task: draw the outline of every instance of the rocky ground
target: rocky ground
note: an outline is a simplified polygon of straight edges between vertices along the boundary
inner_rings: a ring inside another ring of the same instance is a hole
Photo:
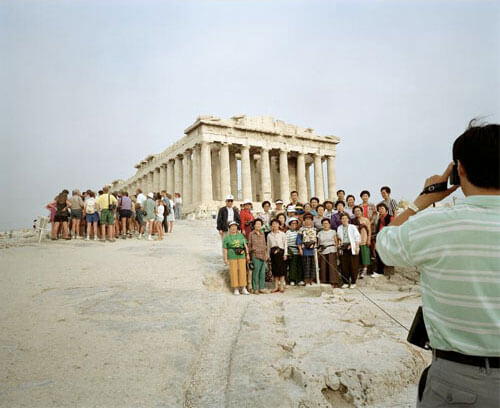
[[[221,260],[220,242],[213,226],[208,222],[181,221],[176,223],[176,230],[162,241],[151,242],[128,239],[111,243],[89,242],[79,240],[35,243],[35,237],[4,237],[0,251],[0,405],[8,407],[402,407],[415,406],[417,379],[430,357],[405,342],[407,332],[373,305],[356,290],[332,290],[326,286],[288,288],[285,294],[234,297],[227,287],[227,272]],[[392,278],[364,279],[358,287],[408,327],[420,302],[416,270],[399,270]]]

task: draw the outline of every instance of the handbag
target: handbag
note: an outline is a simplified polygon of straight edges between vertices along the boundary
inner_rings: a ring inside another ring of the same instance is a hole
[[[423,316],[423,309],[420,305],[416,313],[407,337],[407,341],[412,344],[418,347],[422,348],[426,350],[430,350],[430,342],[426,328]]]
[[[307,241],[309,242],[304,242],[303,244],[306,249],[314,249],[315,245],[315,242],[313,241]]]
[[[108,193],[108,209],[112,211],[116,209],[117,205],[113,203],[112,205],[110,202],[110,193]]]
[[[241,247],[234,247],[230,248],[233,249],[233,250],[237,255],[241,255],[245,253],[245,249]]]
[[[277,246],[271,248],[271,253],[274,255],[280,256],[284,256],[284,249],[281,248]]]

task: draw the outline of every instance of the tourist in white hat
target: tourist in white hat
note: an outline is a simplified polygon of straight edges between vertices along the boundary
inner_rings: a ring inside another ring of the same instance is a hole
[[[156,204],[154,200],[153,199],[154,195],[151,191],[150,193],[148,193],[146,201],[144,203],[144,211],[146,212],[145,217],[145,221],[147,222],[149,230],[148,234],[148,240],[152,240],[152,235],[154,228],[154,223],[156,215],[155,213],[156,211]]]
[[[275,208],[272,212],[273,219],[274,218],[276,218],[280,213],[284,213],[286,212],[284,208],[283,207],[283,200],[279,199],[278,198],[275,202]]]
[[[249,293],[246,288],[247,282],[247,275],[246,262],[250,261],[249,253],[246,239],[242,233],[238,231],[238,223],[235,221],[231,221],[228,226],[229,230],[223,240],[224,261],[226,265],[229,265],[230,279],[230,283],[231,287],[234,291],[234,295],[241,295],[240,294],[248,295]]]
[[[223,241],[228,232],[229,223],[233,221],[240,225],[240,217],[238,209],[233,207],[234,198],[231,194],[226,197],[225,202],[225,206],[221,207],[218,211],[217,218],[217,229],[219,232],[222,241]]]
[[[254,219],[254,217],[251,211],[252,205],[252,201],[247,199],[242,202],[243,208],[240,213],[241,227],[241,229],[245,236],[247,240],[252,229],[252,223]]]

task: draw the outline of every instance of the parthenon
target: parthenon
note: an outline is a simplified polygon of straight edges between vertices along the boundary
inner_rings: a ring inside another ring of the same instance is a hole
[[[315,195],[321,200],[335,197],[336,187],[335,162],[337,145],[341,140],[335,136],[320,136],[311,129],[285,123],[270,116],[249,117],[239,115],[224,119],[209,115],[198,117],[194,123],[185,130],[185,136],[159,154],[151,154],[135,166],[137,173],[127,180],[116,180],[111,183],[114,191],[124,190],[135,193],[138,187],[145,192],[165,190],[170,193],[179,192],[183,199],[183,209],[185,213],[210,212],[222,205],[227,195],[232,194],[237,202],[244,199],[250,200],[260,209],[260,201],[282,199],[287,202],[291,191],[297,190],[302,200]],[[326,160],[326,175],[323,169]]]

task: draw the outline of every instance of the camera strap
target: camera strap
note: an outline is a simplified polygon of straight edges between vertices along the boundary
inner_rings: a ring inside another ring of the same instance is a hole
[[[357,290],[364,298],[365,298],[371,303],[379,309],[391,319],[408,332],[410,331],[410,330],[381,306],[376,302],[373,300],[361,290],[357,287],[353,289]],[[344,278],[335,265],[334,269],[336,273],[340,276],[341,280],[344,281]],[[332,267],[333,266],[327,259],[326,262],[327,264]]]
[[[433,193],[438,192],[445,191],[448,189],[447,182],[448,181],[444,181],[444,182],[433,184],[426,187],[424,189],[420,194],[420,195]]]

